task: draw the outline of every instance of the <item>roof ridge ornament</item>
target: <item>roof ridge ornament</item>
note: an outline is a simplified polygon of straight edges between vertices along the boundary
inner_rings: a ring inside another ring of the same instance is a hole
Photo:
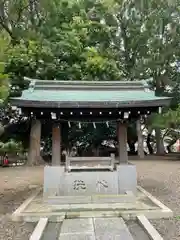
[[[147,81],[148,80],[142,80],[144,88],[145,93],[146,92],[150,92],[149,85]]]
[[[25,82],[26,81],[30,81],[29,88],[28,87],[29,92],[33,92],[35,87],[36,80],[35,79],[27,78],[29,77],[24,77]]]

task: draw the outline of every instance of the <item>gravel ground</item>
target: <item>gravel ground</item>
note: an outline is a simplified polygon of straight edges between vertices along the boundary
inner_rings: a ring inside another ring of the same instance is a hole
[[[180,182],[180,161],[168,161],[166,160],[162,161],[158,161],[152,160],[154,161],[132,161],[137,165],[139,184],[156,197],[161,201],[174,212],[174,219],[164,220],[156,220],[150,221],[156,228],[165,240],[180,240]]]
[[[32,192],[36,186],[42,184],[43,174],[43,168],[41,167],[32,168],[24,167],[18,167],[14,168],[0,168],[1,183],[0,184],[0,240],[28,240],[30,235],[34,229],[35,225],[30,223],[18,223],[10,221],[10,217],[13,211],[18,208],[23,201],[29,196],[30,196]]]
[[[180,162],[176,161],[166,161],[168,160],[160,161],[152,160],[136,161],[132,161],[137,165],[139,184],[156,197],[171,209],[174,211],[175,217],[169,220],[153,220],[152,223],[164,238],[164,240],[180,240],[180,217],[178,218],[180,215]],[[0,240],[28,240],[30,235],[34,228],[34,224],[20,223],[11,222],[9,218],[11,214],[32,192],[35,187],[42,184],[43,180],[43,167],[17,167],[15,168],[0,168],[0,174],[1,178],[0,189]]]

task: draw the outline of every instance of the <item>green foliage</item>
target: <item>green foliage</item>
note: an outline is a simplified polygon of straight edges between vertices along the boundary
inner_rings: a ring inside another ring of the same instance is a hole
[[[3,31],[0,35],[0,103],[2,104],[4,100],[8,97],[9,93],[9,83],[8,74],[5,74],[4,72],[6,57],[6,51],[8,47],[9,43],[9,39],[5,33]]]
[[[3,154],[8,153],[6,154],[10,153],[9,154],[20,152],[22,152],[22,144],[20,143],[18,143],[11,139],[11,140],[5,143],[0,142],[0,153]]]
[[[9,87],[8,80],[8,76],[9,75],[5,74],[0,73],[0,103],[4,103],[2,102],[8,97],[9,93]]]
[[[12,87],[11,92],[12,96],[20,94],[22,89],[28,87],[23,78],[25,76],[34,78],[45,79],[85,80],[117,80],[121,78],[121,72],[117,66],[117,62],[110,47],[111,45],[111,36],[113,31],[111,24],[107,23],[102,24],[101,21],[104,17],[104,12],[109,11],[108,5],[102,2],[96,2],[80,0],[81,1],[57,1],[45,2],[41,7],[42,15],[47,15],[43,20],[43,24],[38,27],[38,31],[36,31],[36,37],[27,35],[14,46],[14,44],[8,51],[8,60],[6,64],[5,72],[8,73],[11,80]],[[97,7],[95,11],[95,6]]]
[[[134,80],[135,78],[142,79],[147,79],[153,77],[153,79],[156,83],[156,87],[163,87],[165,79],[169,78],[169,73],[172,69],[171,64],[175,62],[179,57],[179,39],[180,30],[179,21],[179,17],[176,4],[172,5],[169,5],[169,1],[157,1],[153,0],[147,1],[143,0],[135,1],[131,0],[126,2],[122,1],[117,7],[115,16],[117,24],[119,28],[119,33],[116,38],[113,39],[113,48],[119,62],[124,76]],[[121,49],[118,47],[121,45]]]
[[[28,86],[28,82],[24,81],[24,76],[35,77],[36,75],[38,56],[42,52],[41,47],[41,46],[35,42],[31,41],[30,40],[27,44],[25,41],[21,40],[19,44],[10,48],[9,49],[7,53],[8,53],[9,57],[6,63],[5,70],[5,72],[9,74],[9,77],[11,81],[11,96],[17,96],[21,95],[21,91],[27,87]]]
[[[25,87],[22,76],[36,77],[42,79],[53,79],[80,80],[119,80],[123,77],[133,80],[136,79],[146,79],[153,78],[158,88],[164,87],[164,82],[171,77],[169,73],[176,70],[170,64],[178,60],[179,52],[179,47],[178,49],[180,29],[178,22],[177,5],[169,5],[169,1],[157,1],[153,0],[149,1],[142,0],[135,1],[131,0],[126,2],[117,0],[112,1],[108,0],[98,1],[85,0],[75,1],[76,0],[69,1],[65,0],[57,1],[40,1],[38,7],[39,15],[36,10],[37,6],[27,8],[28,4],[25,0],[11,1],[10,6],[9,18],[16,19],[16,28],[20,29],[24,29],[23,34],[18,34],[22,39],[16,47],[13,46],[13,51],[9,51],[9,60],[5,71],[9,73],[14,85],[20,86],[20,90]],[[21,8],[19,20],[17,22],[17,16]]]
[[[179,75],[176,63],[179,62],[180,48],[179,2],[175,1],[172,5],[169,1],[155,0],[131,0],[127,1],[117,0],[104,0],[100,1],[84,0],[45,0],[35,1],[19,0],[8,0],[8,6],[6,0],[0,4],[3,13],[0,17],[0,25],[2,30],[0,37],[0,60],[2,67],[0,70],[0,99],[4,100],[8,95],[10,83],[10,96],[19,96],[23,89],[27,87],[28,83],[24,81],[24,76],[33,78],[44,79],[81,80],[122,80],[123,77],[128,80],[145,79],[152,79],[152,87],[156,87],[157,94],[164,94],[173,96],[172,107],[176,109],[180,94],[179,87]],[[177,117],[174,112],[169,111],[161,116],[156,116],[152,126],[173,127],[173,117]],[[79,140],[83,137],[87,138],[89,142],[94,142],[95,138],[99,143],[107,130],[103,128],[96,129],[96,134],[89,134],[88,131],[92,132],[92,129],[87,126],[83,126],[86,135],[76,133]],[[165,90],[168,84],[173,88],[170,93]],[[136,139],[136,134],[132,131],[130,131],[133,138]],[[174,127],[179,124],[175,121]]]
[[[154,120],[152,124],[155,128],[156,127],[163,129],[167,129],[165,128],[172,129],[179,129],[180,125],[180,104],[176,110],[174,110],[170,109],[161,115],[159,114],[154,115],[154,119],[152,120]]]
[[[81,129],[77,130],[78,127],[77,124],[73,125],[73,127],[69,129],[69,142],[75,143],[78,142],[82,143],[86,145],[94,146],[95,148],[101,145],[103,141],[107,140],[109,139],[114,140],[116,133],[115,131],[116,127],[114,124],[110,123],[108,128],[105,123],[98,123],[94,126],[96,126],[96,128],[94,128],[93,123],[84,123],[83,125],[82,123]]]

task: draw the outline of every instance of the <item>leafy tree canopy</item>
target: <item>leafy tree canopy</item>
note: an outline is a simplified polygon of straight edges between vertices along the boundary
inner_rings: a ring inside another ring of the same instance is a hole
[[[38,0],[5,0],[0,3],[0,29],[1,33],[0,38],[0,60],[2,63],[0,67],[0,99],[5,99],[8,95],[9,86],[10,88],[10,96],[16,96],[21,94],[22,89],[26,88],[28,83],[24,81],[24,76],[42,79],[85,80],[123,80],[124,78],[128,80],[145,79],[151,80],[153,89],[154,87],[158,94],[164,94],[173,96],[173,102],[174,110],[177,106],[179,101],[179,79],[180,35],[179,1],[171,2],[167,0],[130,0],[126,1],[120,0],[104,0],[100,1],[84,0]],[[171,88],[167,92],[167,86]]]

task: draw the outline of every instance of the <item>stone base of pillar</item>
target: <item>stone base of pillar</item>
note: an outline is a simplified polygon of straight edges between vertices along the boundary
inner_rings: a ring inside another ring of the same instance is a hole
[[[137,175],[136,166],[132,164],[121,164],[117,166],[118,177],[119,187],[119,194],[123,194],[127,191],[132,191],[135,195],[137,191]]]
[[[65,173],[64,167],[60,166],[46,166],[44,169],[44,179],[43,194],[44,198],[51,196],[59,196],[60,194],[60,183],[64,180],[62,179],[64,176],[64,171]]]

